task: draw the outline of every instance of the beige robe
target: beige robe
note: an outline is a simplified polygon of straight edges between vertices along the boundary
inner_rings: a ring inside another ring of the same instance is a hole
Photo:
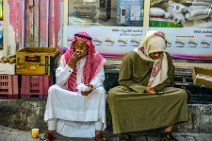
[[[129,54],[124,57],[120,70],[119,78],[119,82],[120,86],[118,86],[110,90],[108,97],[109,106],[112,117],[113,132],[116,134],[128,132],[132,132],[153,129],[163,127],[180,122],[188,120],[188,111],[187,100],[188,96],[185,90],[178,88],[171,87],[173,80],[173,65],[169,54],[167,54],[169,68],[167,74],[168,78],[160,84],[154,87],[154,89],[161,92],[164,94],[145,94],[144,92],[149,80],[152,66],[153,66],[153,62],[146,61],[142,59],[134,52],[130,52]]]

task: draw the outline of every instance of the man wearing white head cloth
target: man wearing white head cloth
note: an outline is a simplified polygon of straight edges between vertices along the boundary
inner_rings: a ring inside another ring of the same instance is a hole
[[[181,122],[188,121],[188,109],[187,102],[188,96],[185,90],[178,88],[172,87],[174,68],[171,57],[165,50],[167,45],[164,33],[159,31],[148,31],[143,41],[140,45],[140,47],[135,49],[131,52],[124,56],[120,69],[119,80],[118,79],[119,85],[109,91],[108,99],[110,111],[112,116],[113,130],[114,134],[121,134],[120,141],[130,141],[131,139],[128,133],[131,132],[141,131],[158,128],[163,128],[160,138],[161,141],[177,141],[172,135],[171,133],[175,124]]]
[[[71,137],[95,137],[94,140],[97,141],[101,141],[105,140],[102,134],[103,128],[104,130],[106,126],[105,111],[105,106],[106,94],[105,90],[103,86],[103,82],[105,78],[104,71],[104,64],[105,60],[99,52],[95,48],[92,42],[92,39],[88,33],[84,32],[80,32],[75,34],[72,40],[71,46],[61,57],[59,66],[56,71],[56,84],[50,87],[48,92],[48,96],[44,118],[44,119],[48,124],[48,131],[46,135],[47,139],[53,138],[55,131],[60,134],[64,136]]]

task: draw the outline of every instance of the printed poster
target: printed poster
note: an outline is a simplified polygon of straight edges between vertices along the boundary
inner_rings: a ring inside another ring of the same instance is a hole
[[[78,27],[66,26],[64,30],[64,41],[63,45],[69,48],[73,37],[75,33],[80,32],[86,32],[90,34],[93,39],[93,42],[97,50],[105,57],[119,58],[123,57],[124,54],[138,47],[143,37],[143,29],[140,27],[128,27],[108,26],[93,26],[87,27],[81,28],[83,27]]]
[[[167,49],[167,50],[172,56],[173,57],[177,59],[185,59],[204,60],[212,60],[212,29],[204,28],[149,28],[152,30],[159,30],[165,33],[168,42]]]
[[[177,59],[183,59],[206,60],[212,60],[212,47],[211,43],[212,39],[212,14],[211,10],[212,0],[184,0],[176,1],[168,0],[166,1],[151,1],[150,4],[149,19],[149,23],[150,29],[154,29],[163,31],[165,33],[168,40],[168,46],[167,50],[171,55]]]
[[[212,14],[211,10],[212,10],[211,4],[212,6],[212,1],[210,0],[181,0],[179,1],[167,0],[165,1],[151,1],[150,9],[149,14],[150,12],[150,19],[149,24],[150,22],[150,27],[174,27],[185,28],[189,27],[194,28],[212,28]]]
[[[139,47],[140,41],[142,41],[144,32],[143,33],[143,28],[139,27],[119,27],[115,26],[111,27],[94,26],[85,28],[80,27],[80,28],[73,27],[67,26],[64,31],[65,31],[64,36],[64,43],[63,43],[65,47],[70,47],[71,40],[75,33],[82,31],[88,32],[93,38],[93,42],[98,51],[106,57],[121,58],[125,53],[129,52],[135,48]],[[150,30],[159,30],[165,33],[168,43],[167,47],[167,51],[176,59],[183,59],[206,60],[212,60],[212,29],[196,28],[157,28],[150,28]]]

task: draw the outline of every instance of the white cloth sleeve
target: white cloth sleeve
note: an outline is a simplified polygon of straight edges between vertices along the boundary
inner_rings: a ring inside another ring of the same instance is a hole
[[[67,81],[68,80],[70,76],[73,71],[73,69],[66,64],[65,61],[64,55],[62,55],[60,60],[58,68],[56,70],[56,84],[57,84],[63,87],[66,85]],[[100,86],[102,86],[105,79],[104,67],[102,66],[99,71],[96,75],[91,81],[90,84],[92,84],[94,89]]]
[[[48,122],[48,130],[53,131],[55,131],[57,128],[57,119],[49,119]]]
[[[60,60],[58,68],[56,70],[56,84],[60,85],[61,86],[65,86],[68,79],[73,71],[73,70],[70,66],[65,63],[65,60],[64,55],[62,55]]]
[[[105,75],[103,65],[102,67],[97,74],[91,81],[90,84],[92,84],[94,89],[100,86],[102,86],[105,79]]]

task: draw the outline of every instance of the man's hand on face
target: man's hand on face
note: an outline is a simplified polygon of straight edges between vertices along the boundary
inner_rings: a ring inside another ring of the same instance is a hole
[[[77,40],[74,44],[74,48],[75,52],[74,53],[71,57],[68,64],[71,68],[74,68],[76,65],[78,60],[79,60],[87,55],[88,51],[88,47],[85,41],[81,40]]]
[[[84,55],[84,50],[81,50],[77,49],[74,53],[74,55],[78,60],[82,58]]]
[[[79,60],[83,57],[84,53],[84,51],[82,50],[76,50],[73,55],[70,59],[68,63],[68,65],[72,68],[74,68],[76,65],[78,61]]]

